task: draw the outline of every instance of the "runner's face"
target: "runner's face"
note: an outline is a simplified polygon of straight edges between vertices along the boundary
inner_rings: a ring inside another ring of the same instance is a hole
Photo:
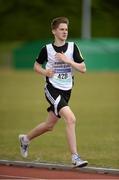
[[[67,24],[63,23],[62,23],[60,24],[59,24],[58,28],[52,31],[55,37],[56,38],[62,41],[65,41],[67,39],[68,33],[68,28]]]

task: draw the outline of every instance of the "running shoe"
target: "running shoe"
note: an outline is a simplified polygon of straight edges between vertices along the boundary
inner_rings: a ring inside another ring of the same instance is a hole
[[[84,167],[88,165],[88,161],[84,160],[81,159],[79,155],[75,154],[76,155],[72,155],[72,164],[76,167]]]
[[[29,143],[24,140],[24,139],[26,135],[19,135],[20,147],[21,154],[25,159],[28,155],[28,147]]]

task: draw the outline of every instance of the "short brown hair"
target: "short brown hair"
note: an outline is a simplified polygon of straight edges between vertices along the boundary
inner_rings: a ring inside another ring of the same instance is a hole
[[[69,25],[69,21],[67,17],[56,17],[58,18],[54,18],[51,23],[51,29],[55,29],[60,25],[58,24],[64,23],[68,25]]]

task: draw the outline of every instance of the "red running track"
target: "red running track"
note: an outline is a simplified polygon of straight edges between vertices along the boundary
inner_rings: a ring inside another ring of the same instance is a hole
[[[61,179],[69,179],[67,180],[74,179],[109,179],[119,179],[119,175],[104,174],[94,173],[81,172],[79,169],[79,171],[67,170],[52,170],[45,168],[41,168],[31,167],[33,168],[27,167],[10,166],[4,165],[0,165],[0,179],[34,179],[44,180],[49,179],[56,179],[54,180]]]

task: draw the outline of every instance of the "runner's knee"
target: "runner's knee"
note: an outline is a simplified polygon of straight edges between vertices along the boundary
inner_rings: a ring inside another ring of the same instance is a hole
[[[54,123],[50,123],[46,122],[47,131],[52,131],[54,127],[55,124]]]
[[[69,116],[66,120],[66,124],[68,125],[72,125],[75,124],[76,120],[75,116],[73,115]]]

